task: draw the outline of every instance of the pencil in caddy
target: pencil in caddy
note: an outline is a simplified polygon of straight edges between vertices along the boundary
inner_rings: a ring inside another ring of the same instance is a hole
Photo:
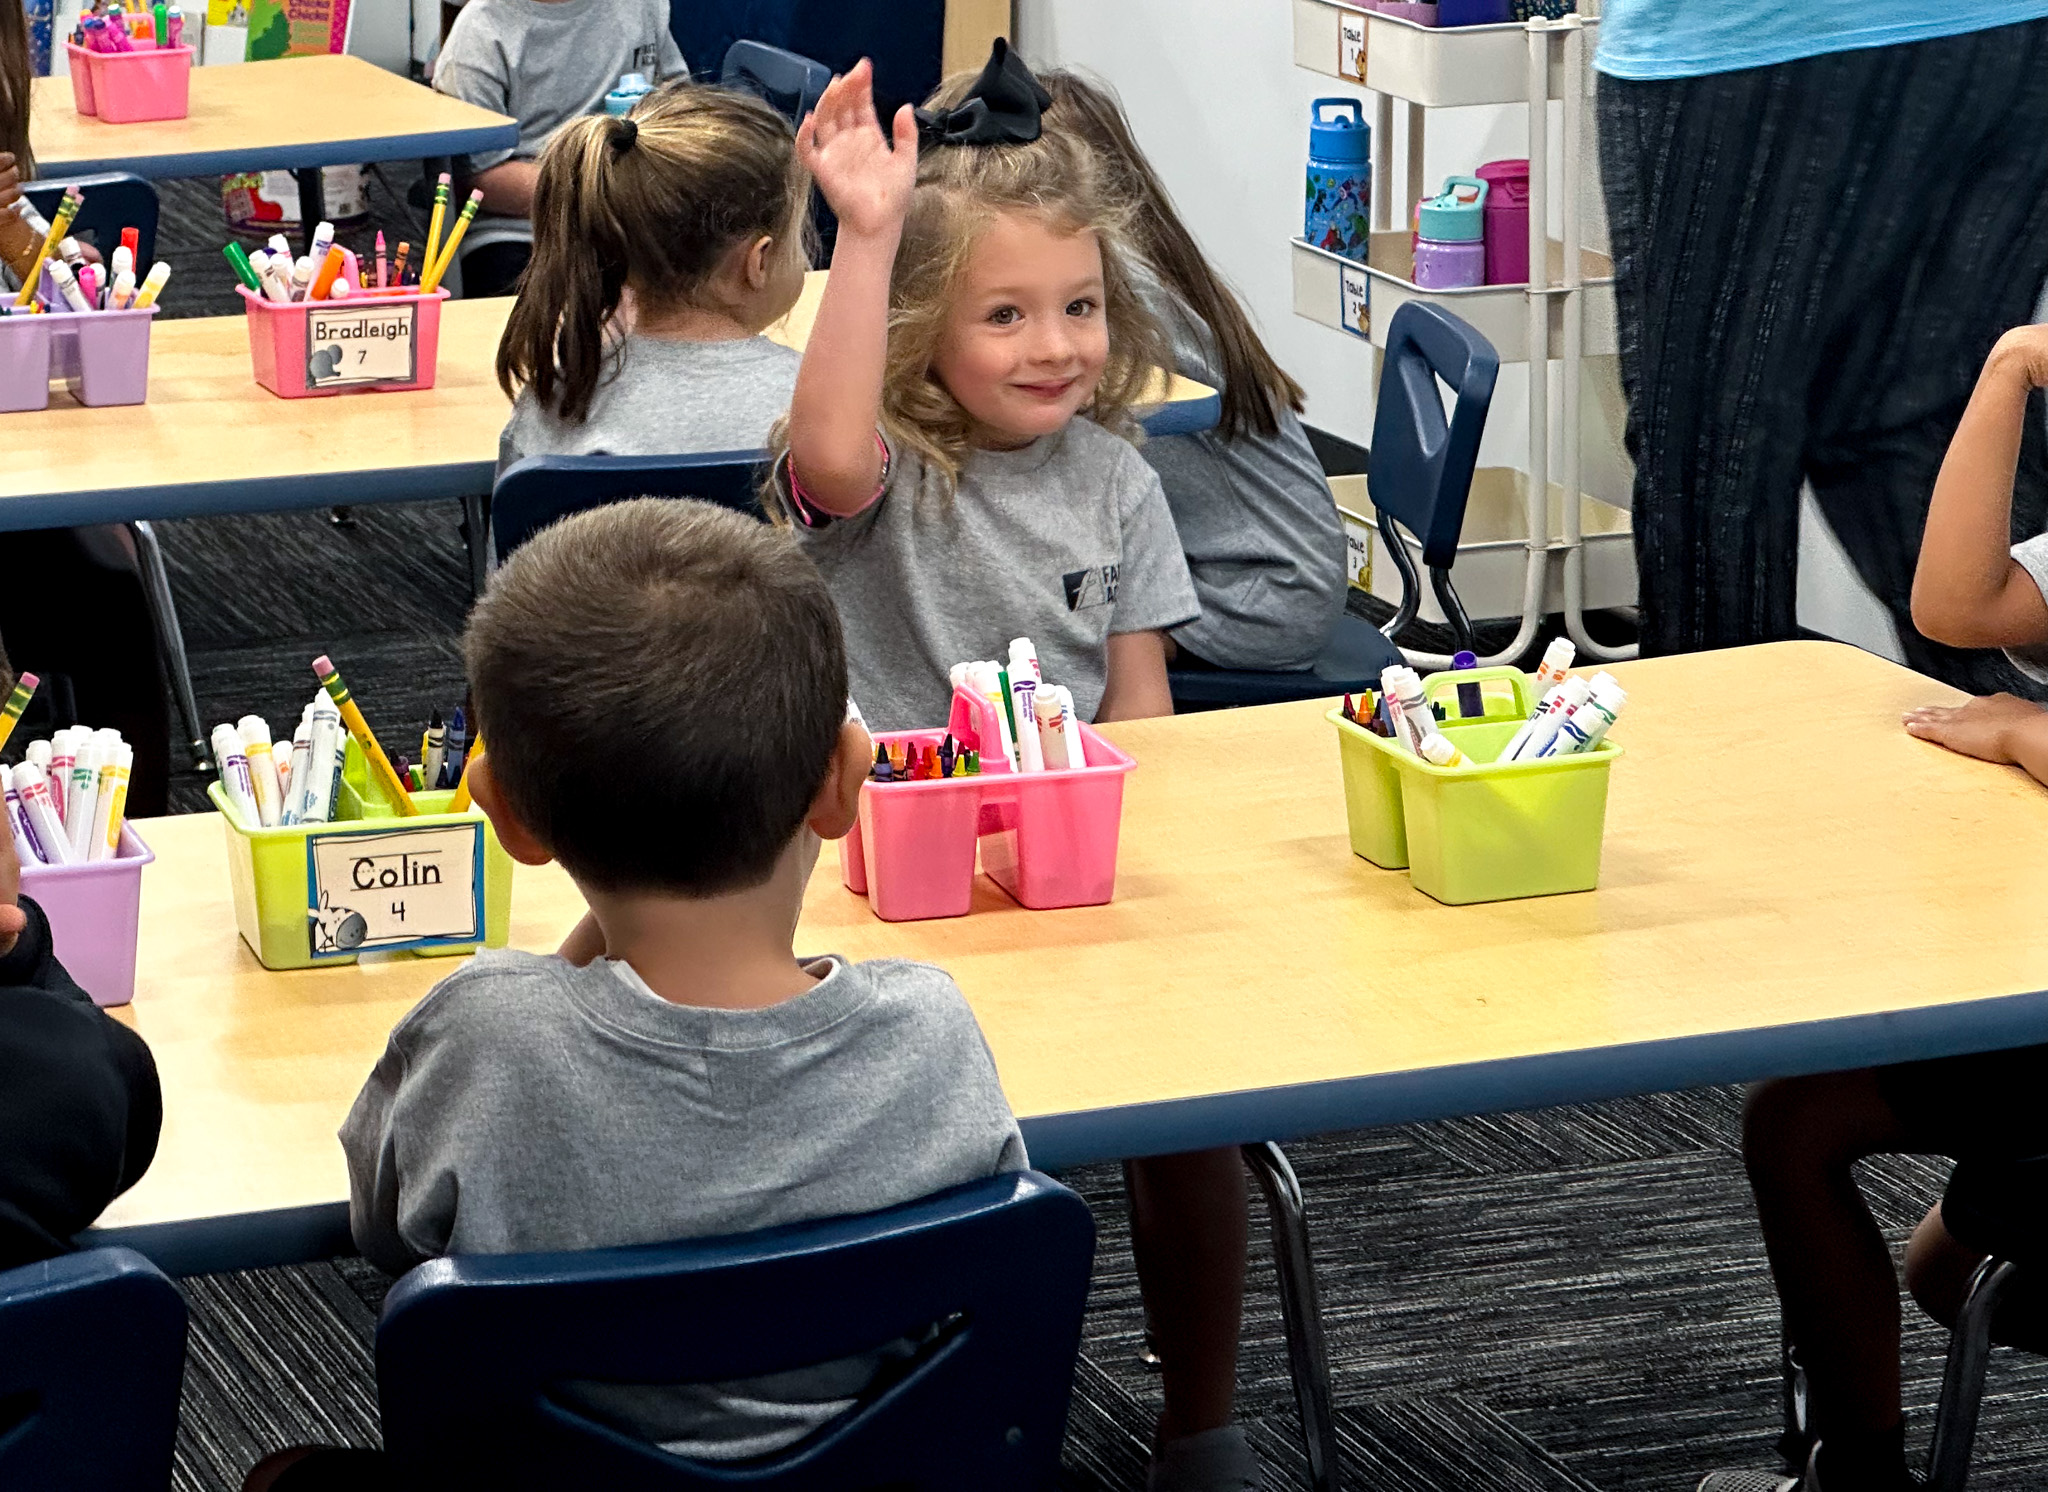
[[[1401,740],[1375,734],[1333,709],[1327,715],[1338,735],[1351,846],[1355,854],[1387,869],[1407,869],[1415,889],[1452,905],[1590,890],[1598,885],[1610,766],[1623,752],[1613,740],[1601,739],[1591,750],[1502,763],[1494,759],[1523,730],[1538,701],[1531,679],[1515,668],[1490,668],[1437,672],[1422,684],[1426,700],[1447,710],[1434,728],[1468,759],[1463,765],[1440,767],[1416,755]],[[1475,718],[1459,717],[1458,685],[1480,684],[1485,711]]]
[[[480,810],[449,811],[453,791],[413,793],[419,814],[402,818],[382,788],[373,782],[359,746],[347,743],[338,810],[331,821],[256,828],[235,812],[218,780],[207,791],[224,822],[237,924],[244,940],[267,969],[292,969],[351,963],[362,953],[405,950],[428,955],[458,954],[507,943],[512,864]]]
[[[271,393],[289,399],[349,393],[430,389],[435,383],[441,306],[449,294],[441,288],[397,294],[371,292],[338,300],[302,300],[280,303],[254,293],[246,285],[238,287],[245,306],[255,382]]]
[[[884,732],[874,738],[885,747],[901,742],[931,751],[949,734],[979,752],[980,774],[934,780],[863,784],[857,826],[841,844],[842,879],[849,890],[866,896],[876,916],[888,922],[966,915],[972,902],[978,848],[982,870],[1020,905],[1037,910],[1108,903],[1114,891],[1124,777],[1137,763],[1086,724],[1078,724],[1089,764],[1084,768],[1017,773],[1008,768],[990,700],[959,689],[954,695],[949,731]]]

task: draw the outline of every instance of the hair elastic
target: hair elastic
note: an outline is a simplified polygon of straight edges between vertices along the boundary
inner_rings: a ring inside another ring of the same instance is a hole
[[[615,155],[622,155],[633,146],[637,139],[638,131],[637,122],[629,117],[619,119],[612,136],[611,143]]]

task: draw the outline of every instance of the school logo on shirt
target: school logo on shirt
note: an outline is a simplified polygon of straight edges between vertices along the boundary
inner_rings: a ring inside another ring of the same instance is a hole
[[[637,48],[632,55],[631,65],[628,71],[639,73],[651,79],[658,77],[660,61],[660,45],[658,41],[647,43]]]
[[[1062,576],[1067,604],[1070,612],[1092,607],[1112,604],[1116,601],[1119,567],[1117,563],[1068,572]]]

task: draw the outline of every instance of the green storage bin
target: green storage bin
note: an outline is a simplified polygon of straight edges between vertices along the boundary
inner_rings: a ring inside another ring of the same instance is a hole
[[[399,818],[380,788],[370,781],[360,750],[349,741],[336,819],[329,823],[246,829],[227,811],[223,790],[216,781],[208,790],[227,834],[230,875],[238,930],[266,969],[291,969],[354,963],[361,952],[407,951],[426,956],[463,955],[481,946],[502,947],[508,942],[512,863],[481,811],[447,812],[453,791],[415,793],[420,815]]]
[[[1623,753],[1611,739],[1589,753],[1494,765],[1490,761],[1521,727],[1532,704],[1533,686],[1517,669],[1486,669],[1440,673],[1425,680],[1425,696],[1454,704],[1457,683],[1480,678],[1513,677],[1512,714],[1488,692],[1488,714],[1478,720],[1448,719],[1437,728],[1478,766],[1439,769],[1392,742],[1350,723],[1334,708],[1328,715],[1338,732],[1353,853],[1389,869],[1408,868],[1415,888],[1450,905],[1590,890],[1598,884],[1610,764]]]

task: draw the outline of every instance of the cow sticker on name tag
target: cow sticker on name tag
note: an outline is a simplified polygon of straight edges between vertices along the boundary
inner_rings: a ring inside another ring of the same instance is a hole
[[[417,304],[387,306],[340,304],[331,309],[315,301],[306,310],[306,384],[307,390],[373,383],[403,383],[416,381]]]
[[[484,913],[482,823],[469,823],[439,828],[355,834],[320,834],[308,838],[309,938],[312,955],[344,957],[367,951],[482,942]]]

